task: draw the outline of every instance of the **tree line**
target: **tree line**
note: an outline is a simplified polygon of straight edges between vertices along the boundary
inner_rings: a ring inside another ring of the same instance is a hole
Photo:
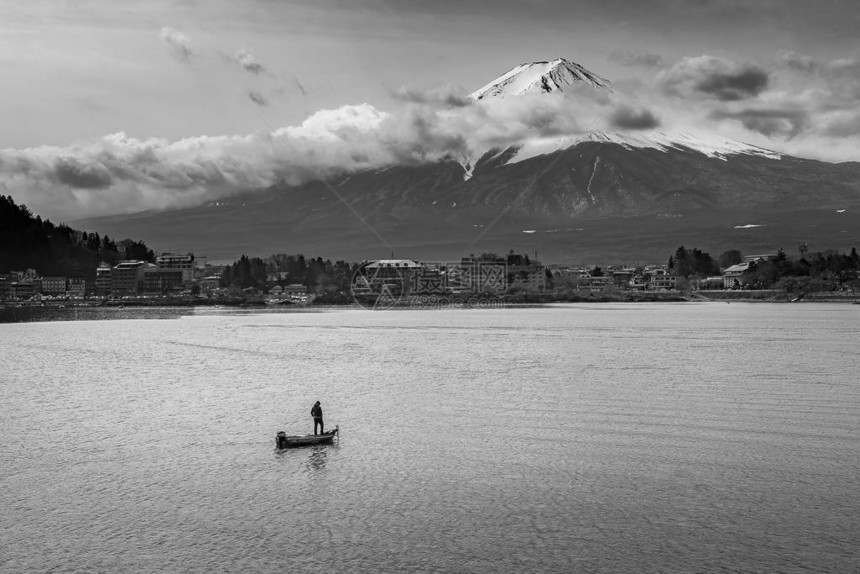
[[[845,287],[860,291],[860,258],[855,247],[847,254],[832,250],[809,254],[803,253],[799,258],[791,258],[781,248],[770,261],[761,260],[752,262],[738,280],[740,287],[759,289],[783,289],[789,292],[832,291]],[[681,245],[669,259],[667,266],[675,276],[688,280],[701,279],[719,274],[727,268],[743,262],[743,256],[739,250],[725,251],[715,260],[707,253],[695,248],[689,251]]]
[[[301,254],[294,255],[276,254],[265,258],[241,256],[239,260],[225,267],[220,278],[220,286],[224,288],[245,289],[251,287],[265,292],[272,283],[282,286],[292,284],[300,284],[323,297],[335,298],[349,291],[353,275],[360,265],[340,260],[334,262],[320,257],[308,259]]]
[[[25,205],[17,205],[11,197],[0,195],[0,273],[32,268],[44,276],[82,277],[94,281],[97,266],[103,261],[111,265],[125,259],[136,259],[154,262],[156,254],[142,242],[126,239],[118,242],[105,235],[76,230],[63,223],[57,225],[32,213]]]

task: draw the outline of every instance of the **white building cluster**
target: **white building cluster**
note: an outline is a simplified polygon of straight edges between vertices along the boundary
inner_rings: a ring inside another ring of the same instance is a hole
[[[55,297],[82,297],[93,294],[100,296],[159,295],[182,292],[197,283],[194,254],[180,254],[164,253],[157,258],[155,263],[136,260],[122,261],[112,266],[104,262],[97,268],[95,283],[88,284],[84,277],[42,276],[34,269],[15,271],[0,276],[0,299],[28,300],[32,298]]]

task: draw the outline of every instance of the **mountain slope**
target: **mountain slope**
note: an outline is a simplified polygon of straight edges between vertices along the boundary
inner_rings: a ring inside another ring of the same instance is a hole
[[[571,148],[513,163],[506,162],[516,150],[488,152],[476,165],[472,179],[463,182],[461,167],[454,162],[366,171],[329,183],[319,181],[298,187],[274,187],[254,195],[180,211],[94,219],[77,223],[113,234],[140,235],[159,250],[187,250],[217,258],[299,251],[327,257],[357,259],[387,257],[393,251],[402,256],[429,259],[455,258],[470,252],[536,249],[549,261],[663,261],[680,243],[718,252],[735,247],[747,253],[791,248],[799,241],[807,241],[812,249],[849,248],[860,243],[860,164],[831,164],[788,157],[777,159],[752,155],[735,155],[729,161],[690,150],[630,149],[616,143],[585,142]]]

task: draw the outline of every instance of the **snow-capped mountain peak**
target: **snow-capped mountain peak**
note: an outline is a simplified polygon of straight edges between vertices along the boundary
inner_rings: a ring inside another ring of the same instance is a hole
[[[576,63],[562,58],[556,60],[521,64],[495,79],[470,95],[471,98],[478,100],[490,97],[501,97],[531,93],[545,93],[562,91],[583,82],[595,88],[605,89],[609,90],[609,81],[593,73]]]
[[[754,155],[774,159],[783,157],[780,153],[726,138],[714,133],[698,130],[679,132],[666,132],[653,130],[613,131],[599,131],[544,138],[531,138],[512,148],[513,152],[505,163],[515,163],[541,155],[569,148],[587,142],[615,144],[630,149],[650,148],[665,152],[686,150],[700,153],[712,158],[725,160],[731,156],[739,154]],[[561,58],[548,62],[536,62],[519,65],[469,95],[475,100],[538,93],[563,92],[573,86],[588,85],[596,89],[612,91],[607,80],[568,60]],[[469,157],[465,157],[461,163],[465,169],[464,179],[471,178],[477,159],[489,150],[477,150]]]

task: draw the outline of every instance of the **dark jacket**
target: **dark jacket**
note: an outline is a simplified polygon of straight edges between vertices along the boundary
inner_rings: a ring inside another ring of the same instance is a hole
[[[315,404],[312,408],[311,410],[311,414],[314,419],[322,419],[323,417],[323,413],[320,405]]]

